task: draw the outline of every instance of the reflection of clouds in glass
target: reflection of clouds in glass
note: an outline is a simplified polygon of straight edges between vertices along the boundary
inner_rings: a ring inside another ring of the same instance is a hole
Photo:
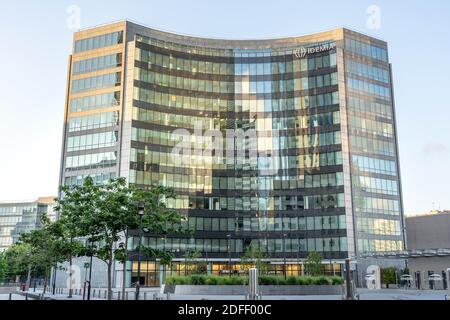
[[[445,145],[438,143],[427,143],[429,144],[425,144],[422,148],[423,153],[426,155],[430,155],[434,154],[445,153],[449,151],[449,148]]]

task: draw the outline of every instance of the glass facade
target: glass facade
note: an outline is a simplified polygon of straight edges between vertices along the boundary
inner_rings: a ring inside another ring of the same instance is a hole
[[[49,197],[47,198],[41,198],[36,201],[22,202],[0,203],[0,251],[3,251],[18,241],[21,234],[25,234],[29,232],[37,229],[42,226],[41,219],[44,214],[48,216],[52,220],[56,219],[53,210],[54,204],[53,197]]]
[[[189,269],[181,261],[190,252],[199,251],[203,258],[212,259],[211,272],[225,268],[229,259],[235,264],[249,246],[255,246],[265,253],[277,272],[280,261],[287,260],[289,269],[301,274],[303,261],[309,252],[317,251],[330,263],[330,273],[339,270],[344,258],[364,253],[403,249],[403,218],[391,75],[386,43],[343,29],[310,37],[252,41],[234,41],[193,38],[156,31],[128,22],[77,33],[70,76],[61,184],[80,184],[84,177],[92,176],[98,184],[119,176],[127,178],[130,184],[143,188],[161,185],[174,188],[178,196],[167,204],[187,217],[186,228],[194,232],[183,235],[170,235],[162,239],[156,235],[145,235],[144,245],[174,252],[176,263],[169,272]],[[162,268],[157,262],[148,262],[148,278],[157,279],[152,273]],[[132,237],[129,246],[131,253],[137,244],[137,239]],[[131,263],[128,267],[134,275],[136,270]]]
[[[355,34],[345,39],[345,69],[348,89],[347,93],[349,113],[349,126],[353,204],[356,236],[357,241],[356,248],[359,254],[364,253],[394,251],[401,251],[405,249],[403,234],[403,218],[401,206],[400,180],[399,176],[392,93],[390,71],[386,48],[374,44],[366,38]]]

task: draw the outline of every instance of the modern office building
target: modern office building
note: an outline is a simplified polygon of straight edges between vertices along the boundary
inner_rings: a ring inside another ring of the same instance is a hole
[[[44,214],[48,216],[52,220],[56,219],[53,210],[55,197],[41,197],[36,200],[22,201],[0,202],[0,251],[4,251],[19,239],[20,235],[38,229],[42,226],[41,219]]]
[[[450,255],[450,211],[432,211],[428,213],[411,216],[407,216],[405,220],[406,222],[407,245],[409,252],[408,265],[410,273],[414,280],[413,285],[418,288],[423,289],[446,289],[449,287]]]
[[[126,177],[131,184],[144,188],[161,185],[175,188],[179,198],[169,204],[187,216],[195,236],[145,237],[145,245],[172,251],[176,258],[171,272],[185,272],[185,255],[197,250],[208,263],[210,272],[218,274],[239,271],[239,259],[250,245],[256,246],[267,255],[274,273],[302,274],[304,258],[312,251],[321,252],[327,272],[340,274],[344,258],[352,257],[363,272],[368,261],[358,259],[362,253],[405,250],[404,227],[391,69],[386,42],[342,28],[305,36],[266,40],[226,40],[198,38],[159,31],[126,21],[79,31],[74,35],[73,52],[69,60],[66,110],[60,184],[79,184],[85,176],[91,176],[100,183],[114,177]],[[158,285],[162,268],[157,261],[145,261],[142,266],[145,285]],[[136,274],[137,262],[129,262],[132,282]],[[122,268],[117,264],[117,280]]]

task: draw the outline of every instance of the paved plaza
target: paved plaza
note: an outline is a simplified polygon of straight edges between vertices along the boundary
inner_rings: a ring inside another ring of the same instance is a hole
[[[359,289],[358,291],[360,300],[438,300],[442,301],[447,299],[447,296],[450,296],[450,292],[441,290],[412,290],[390,289],[375,290]],[[190,295],[174,295],[170,295],[170,300],[229,300],[234,301],[245,300],[245,296],[234,296],[216,295],[212,296]],[[342,300],[341,295],[322,295],[320,296],[263,296],[261,300]],[[67,298],[67,294],[63,294],[53,295],[47,294],[46,297],[52,300],[74,300],[72,301],[82,300],[82,296],[74,294],[72,299]],[[25,300],[24,295],[14,294],[12,296],[12,300]],[[149,301],[153,299],[153,293],[157,292],[157,290],[148,291],[149,294],[145,296]],[[9,300],[9,294],[0,294],[0,300]],[[167,295],[160,295],[159,297],[163,300],[167,300]],[[106,300],[103,298],[93,297],[92,300]],[[39,291],[29,293],[33,295],[42,293]],[[131,300],[133,296],[130,293]]]

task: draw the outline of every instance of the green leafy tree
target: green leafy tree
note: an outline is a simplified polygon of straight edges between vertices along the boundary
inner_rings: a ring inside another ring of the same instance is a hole
[[[186,252],[185,261],[186,266],[184,267],[188,268],[190,274],[191,273],[197,275],[203,274],[207,273],[207,265],[206,261],[202,260],[202,254],[201,252],[196,250],[197,251],[190,251]]]
[[[248,271],[250,268],[255,267],[258,269],[260,274],[266,274],[268,270],[268,266],[269,266],[267,261],[263,261],[268,257],[259,248],[253,245],[251,245],[246,248],[244,255],[241,258],[241,265],[243,269],[243,270]]]
[[[82,246],[80,242],[70,241],[64,237],[63,225],[60,221],[53,223],[45,216],[42,219],[42,228],[20,236],[19,242],[28,246],[31,256],[27,261],[32,269],[39,269],[43,271],[44,277],[44,288],[43,293],[46,294],[48,280],[50,275],[51,268],[60,263],[66,261],[68,257],[81,250]]]
[[[10,277],[14,276],[18,277],[22,276],[26,276],[26,284],[29,288],[31,279],[31,274],[33,269],[31,245],[24,243],[18,242],[9,247],[5,253],[6,259],[8,266],[8,270],[10,274]]]
[[[9,269],[7,260],[5,252],[0,252],[0,282],[5,282],[9,276]]]
[[[397,282],[397,269],[393,267],[389,267],[391,268],[385,268],[381,269],[381,280],[382,284],[385,284],[388,289],[389,287],[389,285],[392,284],[396,284]]]
[[[128,243],[130,236],[130,230],[136,229],[140,225],[137,213],[137,204],[142,201],[145,205],[145,214],[142,218],[142,227],[158,236],[166,234],[177,230],[176,224],[180,225],[182,218],[176,211],[167,208],[163,200],[167,198],[173,198],[174,194],[172,189],[160,187],[154,188],[148,191],[129,187],[125,178],[115,179],[106,184],[96,185],[91,177],[87,177],[82,186],[68,186],[61,188],[63,196],[58,202],[57,208],[60,213],[63,224],[71,232],[69,236],[71,240],[82,237],[86,238],[88,242],[80,252],[81,256],[93,256],[105,262],[107,266],[108,300],[112,300],[112,267],[115,259],[125,264],[128,258]],[[166,255],[158,254],[165,259]],[[155,252],[150,253],[154,255],[159,255]]]
[[[323,267],[322,262],[323,258],[319,253],[315,252],[311,252],[307,257],[305,263],[305,270],[308,275],[313,276],[318,276],[323,274]]]

